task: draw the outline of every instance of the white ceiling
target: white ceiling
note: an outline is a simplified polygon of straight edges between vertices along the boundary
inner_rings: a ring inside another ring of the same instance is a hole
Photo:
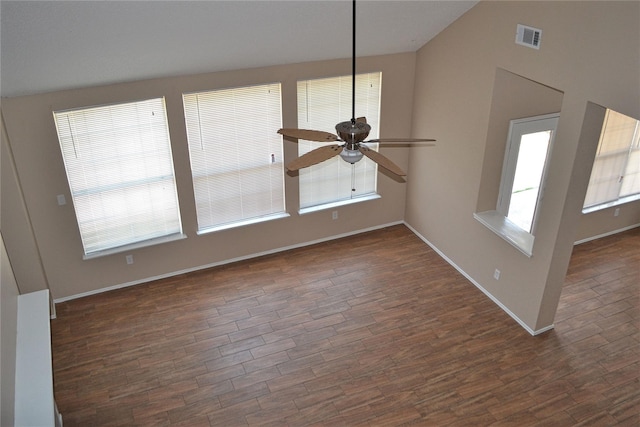
[[[300,0],[296,1],[0,1],[1,26],[0,93],[5,97],[152,78],[321,60],[351,57],[351,36],[352,2],[343,0],[323,1]],[[365,56],[415,51],[472,7],[477,1],[366,1],[357,2],[357,56]]]

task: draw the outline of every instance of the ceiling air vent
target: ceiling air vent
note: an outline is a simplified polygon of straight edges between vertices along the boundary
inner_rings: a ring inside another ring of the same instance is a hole
[[[517,26],[516,43],[522,45],[530,47],[535,49],[539,49],[540,45],[541,35],[541,30],[531,27],[519,24]]]

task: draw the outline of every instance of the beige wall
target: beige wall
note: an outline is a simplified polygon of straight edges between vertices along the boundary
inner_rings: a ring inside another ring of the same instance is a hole
[[[4,237],[0,232],[0,426],[14,426],[16,351],[17,329],[17,315],[19,290],[17,284],[5,246]],[[0,153],[0,159],[4,169],[6,154],[3,149]],[[0,131],[4,139],[4,128],[0,120]],[[4,211],[0,208],[0,222],[4,217]]]
[[[48,288],[46,277],[43,270],[37,244],[32,231],[30,216],[24,203],[24,199],[15,167],[13,156],[4,127],[2,126],[0,154],[0,192],[1,196],[0,201],[2,213],[0,224],[3,234],[3,238],[10,254],[10,258],[21,293],[28,293]]]
[[[604,209],[590,213],[581,216],[575,240],[580,242],[607,235],[636,226],[640,226],[640,201],[637,201]],[[615,214],[617,209],[619,209],[617,217]]]
[[[332,221],[330,210],[299,216],[297,178],[286,177],[286,196],[289,218],[198,236],[181,96],[185,92],[272,82],[282,82],[283,112],[283,126],[297,127],[296,80],[351,74],[351,60],[328,61],[152,80],[15,98],[3,99],[2,112],[16,171],[48,284],[54,299],[61,299],[93,292],[108,287],[140,282],[148,279],[239,258],[398,222],[404,220],[405,186],[379,173],[378,188],[381,199],[338,208],[339,218]],[[150,98],[165,95],[183,225],[187,239],[132,251],[135,264],[127,266],[124,253],[83,261],[83,254],[51,111],[56,110]],[[358,59],[358,72],[382,71],[381,136],[410,136],[415,57],[414,53]],[[12,242],[14,249],[8,247],[10,254],[21,252],[31,254],[23,258],[27,265],[37,266],[37,255],[23,246],[30,244],[26,235],[22,243]],[[408,148],[388,148],[385,153],[404,168],[408,163]],[[19,203],[15,192],[2,192],[2,207]],[[297,157],[296,144],[286,141],[285,146],[285,161]],[[64,194],[69,202],[66,206],[57,206],[57,194]],[[3,216],[2,230],[13,227]]]
[[[18,288],[5,248],[4,242],[0,233],[0,350],[0,426],[14,426],[15,386],[16,358],[16,338],[17,324]]]
[[[408,181],[406,221],[532,331],[540,331],[552,325],[563,281],[580,217],[597,139],[581,137],[588,101],[640,118],[640,56],[640,2],[481,2],[464,15],[419,51],[416,63],[416,88],[413,115],[413,136],[438,138],[438,146],[432,151],[413,149],[410,158],[410,177]],[[560,118],[550,164],[545,197],[540,208],[538,228],[531,259],[525,256],[473,218],[479,196],[485,158],[503,159],[503,151],[493,149],[487,141],[496,69],[503,69],[563,92]],[[537,50],[514,44],[516,25],[520,23],[542,29],[541,48]],[[640,213],[635,206],[625,206],[631,222],[640,223]],[[493,278],[495,268],[501,269],[500,281]]]
[[[504,153],[507,143],[510,120],[560,112],[562,104],[562,92],[558,91],[502,69],[498,68],[493,85],[493,90],[484,157],[478,195],[477,212],[496,210],[504,157],[496,154]]]

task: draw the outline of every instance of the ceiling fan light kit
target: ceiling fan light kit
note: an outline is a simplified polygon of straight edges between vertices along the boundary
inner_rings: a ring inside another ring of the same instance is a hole
[[[346,148],[342,148],[344,149],[339,154],[342,159],[348,163],[353,164],[354,164],[362,159],[363,155],[359,150],[350,150]]]
[[[322,162],[338,155],[347,163],[354,164],[359,161],[365,156],[394,174],[401,176],[407,176],[403,170],[382,154],[369,148],[365,143],[399,143],[405,145],[420,142],[433,142],[435,139],[393,138],[384,139],[384,138],[365,141],[371,129],[365,117],[355,118],[355,109],[356,45],[356,0],[352,1],[353,6],[352,45],[353,49],[352,62],[352,120],[339,123],[335,126],[337,136],[328,132],[313,130],[291,128],[278,130],[279,134],[292,138],[320,142],[341,142],[345,144],[325,146],[315,149],[299,157],[287,165],[287,170],[294,171]]]

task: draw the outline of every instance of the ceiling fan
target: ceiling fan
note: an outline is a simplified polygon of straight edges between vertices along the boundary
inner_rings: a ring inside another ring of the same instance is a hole
[[[405,172],[388,158],[367,146],[367,143],[401,144],[426,143],[436,141],[432,139],[398,138],[384,138],[365,140],[369,134],[371,127],[363,116],[355,119],[356,38],[356,0],[353,0],[352,47],[352,120],[338,123],[335,127],[337,135],[325,131],[290,128],[279,129],[278,133],[287,137],[319,142],[342,142],[342,144],[335,144],[323,146],[313,150],[295,159],[286,166],[287,170],[293,172],[322,162],[338,155],[348,163],[354,164],[365,156],[396,175],[401,176],[406,176]]]

